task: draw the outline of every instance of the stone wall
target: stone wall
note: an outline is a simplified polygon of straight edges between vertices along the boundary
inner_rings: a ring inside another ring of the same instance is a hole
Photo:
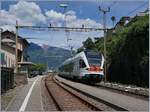
[[[15,81],[15,86],[18,86],[22,84],[27,84],[28,83],[27,74],[23,74],[19,73],[20,74],[15,74],[14,83]]]

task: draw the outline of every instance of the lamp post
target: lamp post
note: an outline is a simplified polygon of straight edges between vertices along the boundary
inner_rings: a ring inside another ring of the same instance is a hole
[[[68,6],[68,4],[60,4],[60,8],[61,6],[64,10],[63,9],[64,17],[64,27],[67,27],[67,22],[66,17],[67,19],[66,10]],[[70,40],[71,40],[73,39],[69,38],[69,31],[67,29],[66,32],[67,42],[68,44]],[[72,57],[72,49],[73,49],[69,44],[70,50],[70,54]]]
[[[66,10],[68,6],[67,4],[60,4],[59,6],[63,8],[64,18],[64,25],[62,26],[66,27]]]
[[[15,72],[17,75],[18,71],[18,21],[16,21],[16,41],[15,39],[16,46],[16,50],[15,48],[16,52],[15,51],[16,55],[15,53],[16,58],[16,65]]]

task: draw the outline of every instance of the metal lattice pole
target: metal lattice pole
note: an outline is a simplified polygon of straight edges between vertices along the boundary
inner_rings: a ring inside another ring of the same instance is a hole
[[[107,32],[106,25],[106,13],[109,12],[110,12],[110,8],[109,8],[105,10],[100,7],[99,6],[99,10],[103,13],[103,22],[104,36],[104,54],[105,62],[104,66],[105,74],[105,81],[107,81],[107,56],[106,51],[107,53],[106,44],[106,30]]]

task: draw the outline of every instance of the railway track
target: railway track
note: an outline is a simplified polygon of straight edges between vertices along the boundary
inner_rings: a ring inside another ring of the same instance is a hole
[[[85,99],[98,107],[103,111],[128,111],[128,110],[122,107],[120,107],[112,103],[110,103],[104,100],[100,99],[85,92],[81,91],[80,90],[69,85],[63,82],[60,82],[69,88],[70,90],[70,87],[75,94],[79,94],[79,96],[83,98],[84,99]]]
[[[116,88],[105,85],[99,84],[92,84],[86,83],[86,85],[87,85],[98,88],[99,89],[104,89],[117,93],[122,94],[133,97],[145,100],[149,101],[147,100],[149,100],[149,96],[148,91],[145,93],[141,93],[143,92],[139,93],[139,91],[135,91],[137,90],[133,91],[128,90],[124,87],[125,88],[121,88],[117,87],[119,88],[116,87]],[[81,81],[80,83],[82,83]],[[83,84],[85,84],[84,82]]]
[[[69,80],[62,78],[58,76],[55,76],[56,79],[64,85],[65,85],[75,91],[74,92],[74,93],[77,92],[81,94],[85,97],[86,96],[90,99],[94,100],[96,102],[95,104],[99,106],[101,110],[106,111],[116,111],[114,110],[121,111],[131,111],[135,110],[143,111],[148,109],[148,101],[142,98],[139,98],[135,96],[126,95],[121,93],[121,94],[117,91],[111,91],[104,89],[106,88],[102,89],[95,87],[94,87],[80,83],[73,82]]]
[[[99,111],[101,110],[98,106],[94,105],[90,102],[87,101],[83,98],[82,98],[75,94],[65,87],[66,86],[60,83],[56,80],[52,77],[54,76],[50,76],[45,79],[45,86],[50,96],[53,101],[54,105],[55,103],[56,110],[61,111]]]

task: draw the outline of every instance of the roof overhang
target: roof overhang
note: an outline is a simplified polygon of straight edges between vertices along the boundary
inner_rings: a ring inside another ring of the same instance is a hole
[[[2,39],[1,42],[4,43],[11,43],[15,44],[15,41],[14,41],[10,39],[4,38],[6,39]]]
[[[18,62],[19,65],[36,65],[32,62]]]

